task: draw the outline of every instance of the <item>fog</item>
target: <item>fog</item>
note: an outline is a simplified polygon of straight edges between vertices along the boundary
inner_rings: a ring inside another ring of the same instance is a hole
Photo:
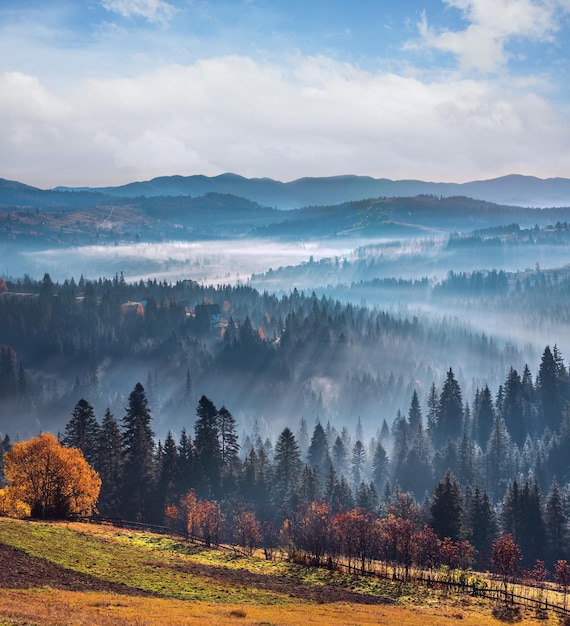
[[[70,248],[51,248],[40,250],[23,250],[2,260],[2,270],[9,276],[20,276],[26,273],[35,278],[41,278],[47,271],[53,280],[62,281],[73,276],[76,280],[82,275],[86,278],[96,278],[122,272],[126,281],[156,279],[160,281],[193,280],[206,283],[235,284],[248,281],[252,274],[265,272],[270,269],[307,262],[312,257],[316,260],[330,257],[351,255],[362,240],[346,240],[286,242],[257,239],[236,239],[183,242],[117,244],[112,246],[93,245]]]
[[[124,277],[126,286],[98,284],[95,301],[108,307],[95,321],[87,315],[75,329],[53,320],[45,325],[45,338],[37,338],[37,322],[18,321],[20,310],[5,298],[5,330],[0,329],[0,345],[12,345],[37,397],[32,409],[18,423],[19,433],[62,428],[78,398],[86,394],[100,417],[107,407],[121,417],[129,392],[138,380],[148,389],[157,435],[192,427],[197,400],[203,393],[232,410],[243,429],[251,429],[258,420],[274,437],[283,426],[296,424],[303,415],[310,424],[319,418],[339,429],[360,417],[366,433],[375,434],[385,419],[390,425],[398,411],[407,412],[412,392],[416,389],[424,408],[430,384],[441,385],[451,366],[469,403],[477,389],[489,385],[494,393],[512,366],[520,372],[526,363],[535,374],[545,345],[557,345],[564,356],[570,355],[569,313],[566,285],[570,277],[567,235],[547,228],[516,238],[511,234],[489,237],[437,232],[435,227],[423,236],[373,237],[310,237],[304,234],[273,239],[248,237],[75,246],[5,246],[2,251],[2,273],[15,281],[9,292],[25,288],[17,281],[26,274],[38,281],[48,272],[59,290],[64,280]],[[221,323],[202,328],[196,320],[196,307],[204,301],[221,306]],[[159,310],[128,316],[120,308],[128,301],[154,299]],[[83,286],[72,294],[79,317],[85,310]],[[187,371],[192,375],[192,394],[182,402]],[[252,337],[244,336],[244,320],[252,322]],[[10,430],[11,420],[4,418],[0,431]],[[177,281],[194,281],[198,284],[176,286]],[[181,303],[170,312],[166,303]],[[479,273],[477,286],[470,282]],[[246,287],[243,293],[230,287]],[[77,323],[70,315],[67,325]]]

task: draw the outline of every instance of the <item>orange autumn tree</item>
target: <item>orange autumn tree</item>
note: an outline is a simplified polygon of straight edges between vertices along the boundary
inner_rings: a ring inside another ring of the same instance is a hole
[[[65,518],[77,515],[90,515],[94,510],[99,495],[101,480],[96,471],[88,464],[80,449],[63,447],[52,434],[40,434],[38,437],[14,444],[11,450],[4,455],[4,472],[9,484],[6,488],[15,499],[29,505],[32,517],[47,518]]]

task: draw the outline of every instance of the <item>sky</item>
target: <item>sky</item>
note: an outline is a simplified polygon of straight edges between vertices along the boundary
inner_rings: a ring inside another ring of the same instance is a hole
[[[516,173],[541,177],[570,177],[570,0],[81,0],[0,0],[0,177],[40,187],[117,185],[158,176],[234,173],[249,177],[269,177],[284,181],[302,177],[353,174],[383,178],[465,182]]]

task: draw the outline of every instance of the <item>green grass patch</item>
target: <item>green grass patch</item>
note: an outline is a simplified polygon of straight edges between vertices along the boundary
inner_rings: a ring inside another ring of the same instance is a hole
[[[211,565],[224,566],[224,555],[208,550],[208,559],[195,560],[205,549],[168,538],[142,533],[91,532],[72,529],[62,524],[0,520],[0,542],[19,548],[31,555],[47,560],[72,572],[79,572],[107,582],[123,584],[137,590],[170,598],[230,603],[252,603],[273,604],[291,601],[286,597],[238,584],[229,584],[216,578],[212,569],[204,568],[203,574],[196,570],[196,565],[207,560]]]

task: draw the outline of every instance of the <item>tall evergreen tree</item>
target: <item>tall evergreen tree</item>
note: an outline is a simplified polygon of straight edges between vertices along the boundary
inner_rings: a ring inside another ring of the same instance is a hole
[[[427,431],[433,444],[436,444],[438,439],[437,432],[437,424],[438,418],[437,413],[439,400],[439,396],[434,382],[432,383],[427,398],[428,413],[427,414]]]
[[[98,506],[101,514],[108,516],[119,516],[121,505],[121,490],[123,478],[122,473],[123,464],[122,453],[122,436],[118,423],[108,407],[104,415],[99,433],[98,460],[96,467],[101,479],[101,487]]]
[[[527,480],[521,490],[518,480],[514,480],[510,484],[504,497],[502,507],[502,527],[504,532],[512,534],[519,545],[523,556],[523,564],[528,567],[532,566],[538,558],[544,560],[546,553],[545,545],[546,541],[544,521],[542,511],[541,494],[535,481],[531,482]]]
[[[322,466],[328,454],[328,443],[326,434],[320,422],[316,423],[308,450],[307,457],[309,465],[318,468]]]
[[[348,452],[345,444],[341,436],[337,436],[332,447],[331,461],[335,471],[338,476],[347,474],[347,460]]]
[[[122,419],[123,433],[123,491],[122,496],[124,516],[128,519],[147,519],[152,516],[152,498],[156,476],[154,458],[154,434],[151,427],[152,418],[144,388],[141,383],[137,383],[129,396],[126,414]]]
[[[441,540],[447,537],[455,541],[461,538],[462,525],[463,521],[463,512],[462,497],[459,485],[451,473],[447,471],[444,477],[435,487],[430,507],[430,521],[432,527]]]
[[[492,396],[488,385],[485,385],[485,388],[477,394],[474,410],[475,432],[476,441],[484,452],[486,451],[493,427],[494,417],[494,405]]]
[[[492,541],[496,537],[497,527],[496,518],[488,497],[486,492],[481,493],[479,486],[476,485],[470,500],[466,518],[466,524],[467,538],[476,550],[476,558],[477,564],[481,569],[489,566],[492,554]]]
[[[411,435],[413,438],[417,432],[419,427],[422,423],[422,414],[419,400],[418,395],[415,389],[414,389],[408,413],[408,423]]]
[[[537,389],[540,402],[543,421],[543,426],[548,427],[552,430],[557,430],[561,420],[561,411],[562,407],[561,402],[559,384],[558,366],[552,353],[549,346],[546,346],[541,359],[537,382]]]
[[[420,500],[432,489],[434,480],[433,475],[433,453],[430,440],[423,428],[421,421],[419,420],[415,436],[403,462],[401,468],[400,473],[397,477],[403,490],[408,491],[414,494],[416,499]]]
[[[461,389],[457,381],[451,368],[450,367],[439,398],[437,409],[437,429],[436,427],[437,438],[440,443],[444,441],[449,437],[453,439],[457,439],[461,436],[464,412]]]
[[[226,494],[232,493],[236,487],[241,469],[241,462],[239,456],[240,445],[239,445],[235,418],[225,406],[222,406],[218,412],[219,443],[221,467],[221,475],[223,491]]]
[[[545,525],[548,551],[547,556],[548,563],[552,566],[560,559],[567,559],[569,555],[569,537],[567,504],[557,482],[553,480],[547,497],[545,511]]]
[[[404,416],[398,411],[395,419],[392,425],[392,438],[393,442],[392,457],[392,469],[393,475],[397,480],[400,475],[402,467],[411,444],[410,437],[410,432],[408,423]]]
[[[308,450],[310,443],[308,432],[307,423],[303,415],[300,420],[299,427],[297,435],[297,439],[302,459],[304,461],[307,457]]]
[[[373,453],[372,464],[372,479],[377,491],[380,492],[388,478],[388,471],[389,463],[386,451],[380,440],[378,440]]]
[[[499,414],[496,414],[494,419],[492,432],[487,447],[487,452],[485,461],[487,481],[487,490],[495,501],[499,500],[503,495],[507,486],[507,482],[511,474],[510,469],[511,454],[510,451],[511,446],[510,439],[502,418]]]
[[[357,440],[352,450],[351,471],[351,478],[353,491],[357,490],[360,484],[364,479],[364,474],[363,476],[366,453],[363,443],[359,440]]]
[[[159,511],[163,511],[167,505],[176,503],[178,494],[180,465],[178,455],[178,449],[171,431],[169,430],[165,439],[160,456],[158,456],[157,506]]]
[[[176,492],[178,497],[181,497],[191,489],[196,487],[194,479],[194,454],[192,442],[188,436],[185,427],[181,432],[178,447],[178,482]]]
[[[66,447],[72,447],[80,449],[88,463],[93,467],[98,466],[99,430],[99,425],[96,419],[92,405],[88,403],[85,399],[80,399],[75,406],[72,412],[72,416],[66,425],[62,442]]]
[[[219,425],[218,412],[212,401],[203,395],[200,399],[196,410],[197,418],[195,425],[194,447],[196,455],[199,478],[197,482],[197,489],[200,495],[208,497],[218,497],[220,493],[222,469],[222,458],[219,439]]]
[[[522,381],[517,371],[511,367],[504,386],[503,414],[503,418],[506,427],[512,439],[518,446],[522,446],[528,430],[528,426],[524,421],[522,389]]]
[[[274,459],[273,486],[273,492],[274,502],[277,506],[282,508],[283,513],[290,511],[296,502],[298,497],[302,467],[302,463],[299,448],[295,438],[292,432],[289,428],[285,428],[280,435],[275,446]]]

